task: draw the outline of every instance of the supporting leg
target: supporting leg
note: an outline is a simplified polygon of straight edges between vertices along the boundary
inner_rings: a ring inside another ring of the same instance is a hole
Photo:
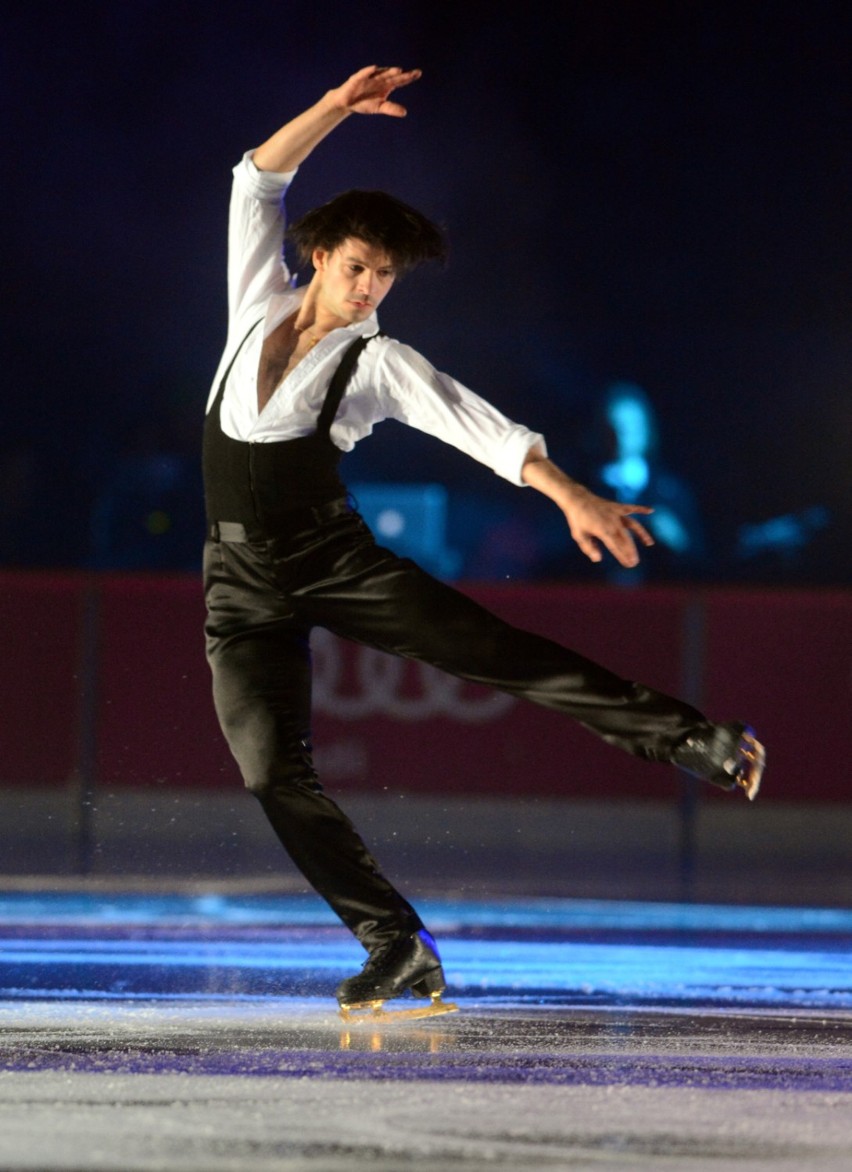
[[[257,601],[246,605],[248,572],[244,569],[234,588],[224,598],[221,589],[208,618],[208,657],[213,673],[214,700],[220,724],[248,788],[258,798],[278,838],[302,874],[369,951],[401,935],[419,931],[424,926],[416,912],[385,877],[349,819],[322,789],[312,765],[310,739],[310,656],[307,630],[287,612],[275,618],[275,594],[268,590],[257,591]],[[224,604],[240,590],[240,622],[235,621],[235,607]],[[245,563],[248,548],[241,546],[237,554]]]
[[[338,988],[337,993],[341,1016],[346,1022],[364,1014],[372,1021],[423,1018],[456,1011],[458,1006],[443,1001],[441,995],[447,985],[434,939],[424,929],[409,936],[401,937],[373,951],[359,974],[343,981]],[[430,999],[427,1006],[404,1010],[384,1010],[385,1003],[403,996],[409,990],[418,998]]]

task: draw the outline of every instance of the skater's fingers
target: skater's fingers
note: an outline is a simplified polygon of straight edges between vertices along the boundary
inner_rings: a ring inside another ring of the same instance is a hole
[[[641,524],[627,516],[621,516],[617,525],[610,528],[601,533],[601,538],[609,551],[621,565],[627,568],[631,568],[637,565],[640,561],[634,535],[645,544],[653,544],[653,540]]]
[[[582,530],[571,527],[571,534],[574,540],[580,549],[591,561],[596,563],[601,561],[603,556],[598,544],[590,534]]]
[[[644,545],[649,547],[655,545],[655,540],[651,533],[638,521],[631,517],[626,517],[624,521],[625,527],[631,531]]]
[[[608,549],[620,564],[627,568],[631,568],[639,564],[639,557],[635,542],[623,528],[618,534],[613,534],[610,538],[605,540]]]
[[[609,501],[575,487],[565,511],[573,538],[581,550],[591,561],[598,563],[603,560],[603,547],[624,567],[631,568],[639,563],[637,541],[646,547],[654,544],[653,537],[635,515],[652,513],[653,509],[647,506]]]

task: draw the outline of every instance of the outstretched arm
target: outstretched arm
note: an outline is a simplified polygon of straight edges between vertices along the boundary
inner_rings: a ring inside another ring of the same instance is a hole
[[[404,117],[407,112],[404,106],[390,99],[392,92],[417,80],[421,75],[420,69],[405,71],[398,67],[368,66],[356,72],[340,86],[330,90],[315,104],[287,123],[253,153],[253,162],[261,170],[285,172],[294,170],[331,131],[353,113],[389,115],[395,117]]]
[[[522,477],[525,482],[553,500],[564,513],[574,540],[592,562],[602,561],[601,543],[625,567],[634,567],[640,562],[635,539],[645,546],[654,545],[654,539],[641,523],[630,514],[648,514],[654,511],[647,506],[627,504],[607,500],[598,496],[569,477],[534,447],[523,464]]]

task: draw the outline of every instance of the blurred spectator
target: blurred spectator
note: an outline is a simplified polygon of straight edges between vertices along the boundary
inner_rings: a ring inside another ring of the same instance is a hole
[[[613,563],[605,563],[610,580],[633,583],[651,576],[670,579],[695,576],[708,568],[706,535],[696,497],[687,481],[672,471],[661,459],[659,430],[655,410],[646,392],[634,382],[620,381],[609,386],[602,400],[600,420],[595,430],[601,445],[598,461],[593,468],[590,487],[604,495],[626,502],[643,503],[655,510],[644,522],[657,543],[654,551],[634,570],[624,571]]]

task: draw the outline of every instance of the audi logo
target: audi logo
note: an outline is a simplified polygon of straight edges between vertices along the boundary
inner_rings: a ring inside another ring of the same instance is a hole
[[[514,705],[516,699],[504,693],[480,689],[472,693],[468,684],[429,665],[401,659],[367,647],[346,644],[331,633],[320,629],[314,631],[312,638],[313,666],[313,699],[315,709],[339,719],[352,721],[375,715],[386,715],[400,721],[416,722],[439,716],[448,717],[461,723],[480,724],[496,720]]]

